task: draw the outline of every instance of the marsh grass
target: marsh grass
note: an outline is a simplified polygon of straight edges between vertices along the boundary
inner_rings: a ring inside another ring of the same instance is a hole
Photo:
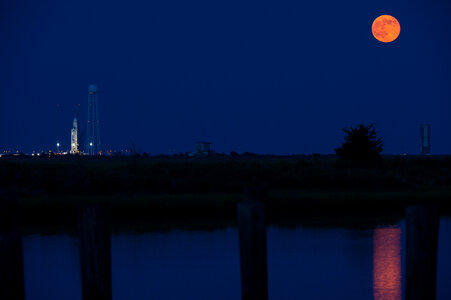
[[[324,216],[331,219],[337,216],[341,218],[369,218],[382,215],[400,217],[403,213],[405,205],[418,202],[435,202],[440,204],[443,212],[449,213],[451,194],[451,157],[386,157],[376,164],[366,165],[337,161],[333,156],[253,157],[192,159],[184,158],[96,158],[0,159],[0,187],[13,189],[19,197],[25,223],[56,224],[72,223],[76,221],[77,209],[81,204],[98,203],[110,207],[113,219],[118,222],[136,221],[143,223],[149,221],[162,223],[223,221],[227,224],[235,221],[236,204],[243,199],[244,186],[259,184],[268,190],[267,208],[270,222],[283,222],[289,219],[315,220]]]

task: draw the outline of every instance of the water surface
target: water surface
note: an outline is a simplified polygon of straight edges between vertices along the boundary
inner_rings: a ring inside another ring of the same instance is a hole
[[[404,221],[396,224],[384,224],[371,229],[315,228],[296,227],[290,228],[268,227],[268,282],[270,299],[350,299],[401,300],[403,296],[404,252]],[[238,239],[237,228],[231,228],[209,231],[188,231],[178,230],[163,232],[133,233],[133,232],[113,234],[111,242],[113,299],[240,299],[240,281]],[[27,299],[81,299],[81,288],[79,262],[78,241],[76,236],[61,234],[57,235],[30,235],[23,238],[26,295]],[[451,299],[451,286],[449,282],[451,275],[451,219],[442,219],[440,225],[437,288],[438,299]]]

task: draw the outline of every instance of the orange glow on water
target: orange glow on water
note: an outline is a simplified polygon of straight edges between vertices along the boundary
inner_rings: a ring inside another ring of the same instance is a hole
[[[388,228],[378,228],[374,230],[373,243],[373,292],[375,300],[402,300],[401,279],[401,232],[400,228],[390,227]]]

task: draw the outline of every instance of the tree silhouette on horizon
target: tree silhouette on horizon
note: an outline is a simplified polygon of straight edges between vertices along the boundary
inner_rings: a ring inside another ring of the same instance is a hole
[[[382,138],[378,138],[374,124],[367,125],[359,124],[354,127],[346,127],[341,130],[345,133],[345,139],[340,148],[336,148],[335,151],[340,159],[361,162],[373,162],[379,160],[382,154],[380,154],[383,150],[383,142]]]

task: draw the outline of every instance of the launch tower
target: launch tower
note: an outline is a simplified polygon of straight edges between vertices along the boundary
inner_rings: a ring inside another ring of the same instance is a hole
[[[88,107],[87,130],[86,149],[86,153],[90,155],[97,155],[101,152],[100,134],[99,122],[98,99],[98,89],[96,85],[90,85],[88,88]]]
[[[425,155],[429,155],[431,151],[431,126],[428,124],[421,124],[420,128],[421,138],[421,154]]]

